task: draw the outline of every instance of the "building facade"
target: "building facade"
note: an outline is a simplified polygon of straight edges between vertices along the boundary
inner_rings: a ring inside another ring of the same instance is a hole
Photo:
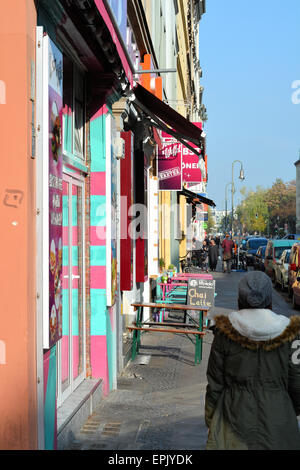
[[[0,22],[1,54],[0,97],[0,117],[4,136],[4,169],[1,179],[4,259],[2,277],[4,307],[1,316],[0,351],[0,449],[55,449],[66,445],[73,426],[77,426],[101,399],[117,387],[118,375],[129,358],[131,337],[126,328],[134,319],[133,301],[150,300],[159,270],[159,256],[168,262],[178,262],[178,252],[185,243],[185,232],[188,221],[186,196],[174,191],[159,191],[158,159],[163,147],[163,132],[170,132],[174,140],[189,146],[190,138],[195,147],[203,145],[202,130],[191,122],[200,122],[199,67],[197,60],[197,21],[204,2],[121,0],[53,0],[20,0],[5,3]],[[156,70],[178,68],[180,73],[163,73]],[[179,208],[171,212],[175,202]]]

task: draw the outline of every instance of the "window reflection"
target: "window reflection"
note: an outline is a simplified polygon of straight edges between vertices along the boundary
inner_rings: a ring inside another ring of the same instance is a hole
[[[79,158],[84,159],[84,112],[85,106],[84,102],[85,92],[85,85],[83,76],[78,71],[72,62],[68,57],[64,56],[63,85],[63,148],[66,155],[79,157]]]

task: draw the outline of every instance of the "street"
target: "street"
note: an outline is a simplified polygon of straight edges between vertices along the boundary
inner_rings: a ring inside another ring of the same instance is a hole
[[[142,335],[142,346],[138,355],[134,362],[130,361],[118,379],[118,389],[111,392],[108,397],[103,398],[99,406],[79,431],[74,433],[72,444],[67,448],[81,450],[205,450],[207,431],[204,419],[204,404],[206,385],[206,370],[213,334],[208,330],[203,343],[203,358],[200,365],[194,365],[194,346],[188,338],[180,335],[153,333]],[[237,308],[237,300],[238,282],[245,273],[241,272],[222,273],[220,264],[213,276],[216,281],[216,289],[217,295],[213,315],[226,314]],[[291,302],[287,294],[273,288],[273,309],[276,313],[288,316],[298,313],[291,307]]]

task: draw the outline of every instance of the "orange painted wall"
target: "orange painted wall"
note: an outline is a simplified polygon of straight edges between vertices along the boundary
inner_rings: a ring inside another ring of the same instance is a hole
[[[31,104],[30,97],[31,75],[31,62],[35,71],[35,37],[36,13],[33,0],[11,0],[6,2],[1,2],[0,29],[0,130],[1,142],[0,153],[1,157],[0,186],[0,214],[1,226],[0,235],[1,257],[0,282],[1,301],[0,316],[0,449],[35,449],[37,445],[36,374],[35,283],[35,161],[31,157]]]

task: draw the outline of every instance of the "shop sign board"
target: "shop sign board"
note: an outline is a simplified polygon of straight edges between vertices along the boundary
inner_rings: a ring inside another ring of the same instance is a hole
[[[162,148],[159,150],[157,160],[158,173],[159,185],[159,190],[162,191],[166,190],[167,191],[180,191],[182,188],[182,144],[175,139],[170,135],[162,131]]]
[[[198,156],[194,153],[186,146],[182,145],[182,178],[183,182],[192,183],[196,184],[202,182],[202,174],[203,166],[201,163],[202,157]],[[202,151],[194,143],[190,142],[188,144],[200,153]],[[196,123],[192,123],[197,127],[201,129],[202,127],[202,123]]]
[[[188,283],[187,300],[187,304],[192,306],[203,307],[203,309],[210,309],[214,306],[215,288],[215,281],[207,279],[189,279]]]

